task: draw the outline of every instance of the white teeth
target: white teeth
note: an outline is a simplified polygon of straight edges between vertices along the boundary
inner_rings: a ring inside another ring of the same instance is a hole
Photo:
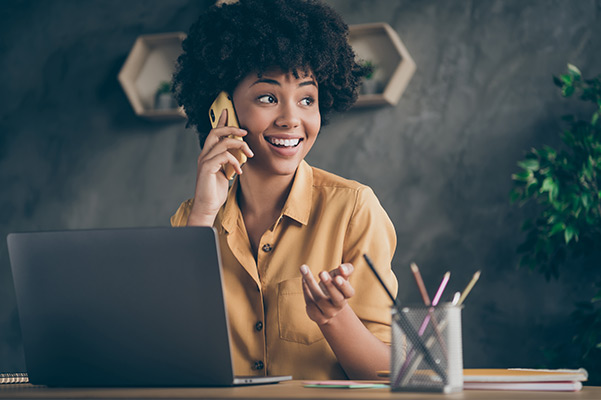
[[[286,139],[272,138],[268,138],[269,142],[277,146],[286,147],[294,147],[298,145],[300,141],[300,139]]]

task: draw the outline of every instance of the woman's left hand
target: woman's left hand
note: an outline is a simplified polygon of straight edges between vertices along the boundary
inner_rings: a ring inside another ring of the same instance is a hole
[[[351,263],[346,263],[331,271],[323,271],[319,274],[320,282],[318,283],[308,267],[304,264],[300,268],[303,280],[303,291],[306,304],[306,309],[308,316],[320,326],[330,323],[347,305],[347,299],[351,298],[355,293],[354,289],[348,280],[354,269]]]

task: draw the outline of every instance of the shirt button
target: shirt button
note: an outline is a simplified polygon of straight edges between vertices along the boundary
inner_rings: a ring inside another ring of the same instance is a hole
[[[258,370],[260,370],[264,368],[264,363],[261,361],[256,361],[254,364],[253,369]]]
[[[255,324],[255,328],[257,331],[261,331],[263,327],[263,323],[260,321],[259,321]]]
[[[274,248],[269,244],[265,244],[264,246],[263,244],[262,250],[265,252],[269,252]]]

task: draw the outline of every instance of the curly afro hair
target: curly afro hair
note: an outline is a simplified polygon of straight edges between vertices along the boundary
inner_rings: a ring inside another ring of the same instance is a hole
[[[232,94],[238,83],[250,73],[260,74],[272,68],[293,73],[297,78],[299,72],[311,71],[318,84],[319,94],[319,106],[323,125],[332,110],[339,111],[347,110],[356,100],[360,79],[367,71],[355,61],[355,55],[348,41],[348,27],[333,9],[314,0],[241,0],[235,3],[210,6],[191,27],[189,33],[182,46],[184,51],[177,61],[177,68],[173,78],[173,90],[178,103],[184,107],[188,118],[188,126],[196,127],[201,147],[211,128],[207,112],[211,103],[220,91],[225,90]]]

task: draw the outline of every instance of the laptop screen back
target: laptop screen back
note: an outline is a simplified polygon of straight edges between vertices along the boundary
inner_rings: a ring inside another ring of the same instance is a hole
[[[216,233],[212,228],[154,228],[22,233],[8,235],[8,244],[21,324],[26,363],[31,383],[58,386],[225,386],[232,385],[233,376]]]

